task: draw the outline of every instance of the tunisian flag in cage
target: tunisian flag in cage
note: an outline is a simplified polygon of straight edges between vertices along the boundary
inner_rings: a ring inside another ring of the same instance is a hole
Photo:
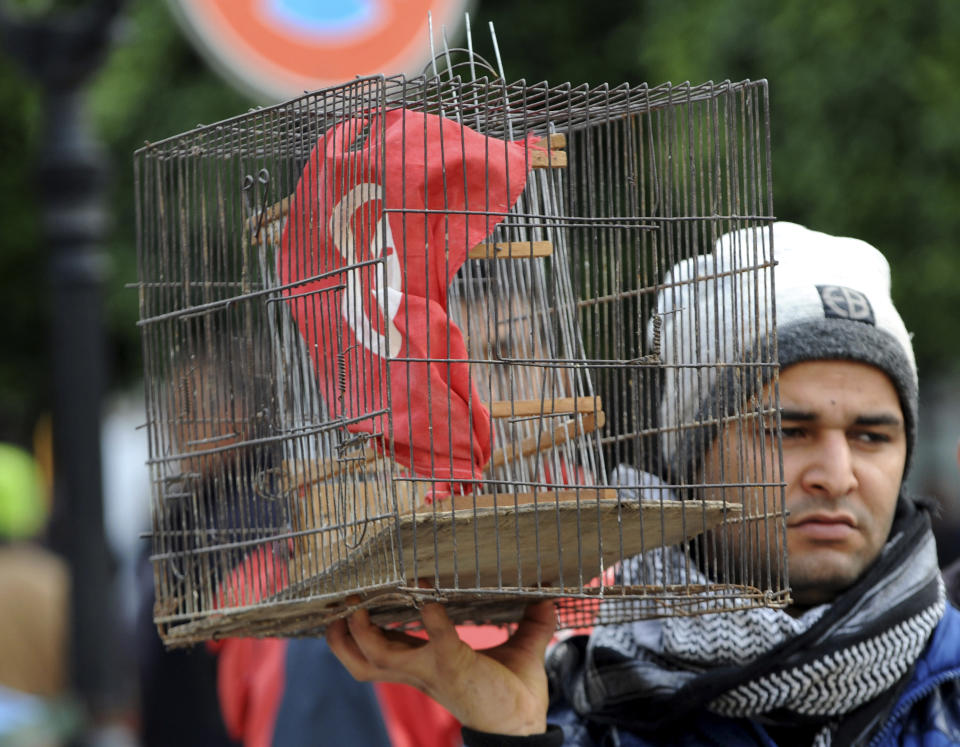
[[[328,130],[315,144],[296,188],[281,239],[279,275],[289,306],[314,364],[321,392],[333,416],[345,418],[349,432],[371,434],[378,449],[386,450],[390,441],[397,459],[417,475],[441,480],[434,492],[443,494],[459,481],[477,479],[490,457],[492,442],[489,415],[471,381],[463,335],[447,318],[447,287],[471,248],[488,236],[518,199],[526,184],[527,148],[537,141],[508,142],[483,135],[452,120],[403,108],[344,121]]]

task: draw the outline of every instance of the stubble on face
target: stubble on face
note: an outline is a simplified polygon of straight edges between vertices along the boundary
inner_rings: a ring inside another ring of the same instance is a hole
[[[786,545],[791,593],[797,608],[828,602],[856,581],[877,557],[888,537],[896,506],[906,458],[906,435],[898,395],[890,379],[877,368],[850,361],[810,361],[792,365],[781,372],[779,382],[786,511]],[[707,491],[709,497],[739,501],[747,516],[769,516],[771,505],[775,508],[777,489],[755,485],[773,480],[777,472],[776,417],[756,417],[750,426],[740,423],[729,426],[706,455],[704,477],[706,483],[725,483],[727,487]],[[780,547],[766,519],[749,520],[725,533],[735,577],[747,583],[746,572],[761,581],[781,574]]]

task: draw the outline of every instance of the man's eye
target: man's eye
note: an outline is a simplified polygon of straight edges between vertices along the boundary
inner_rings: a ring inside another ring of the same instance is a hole
[[[806,434],[805,428],[800,427],[782,426],[781,431],[783,440],[794,439],[798,439],[804,437]]]
[[[853,439],[864,443],[875,444],[888,443],[890,439],[889,435],[883,432],[865,431],[856,431],[851,434]]]

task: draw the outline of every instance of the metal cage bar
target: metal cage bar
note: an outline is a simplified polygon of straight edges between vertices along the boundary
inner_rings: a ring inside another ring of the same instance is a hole
[[[135,154],[140,319],[146,380],[157,622],[168,645],[224,635],[313,635],[360,603],[380,622],[414,625],[423,599],[442,599],[457,622],[513,622],[530,599],[557,598],[560,625],[574,628],[668,614],[695,614],[787,602],[780,445],[763,425],[777,409],[773,258],[763,239],[773,218],[766,81],[617,87],[507,83],[498,79],[372,77],[323,90],[147,145]],[[720,237],[744,229],[753,237],[719,255]],[[670,460],[679,448],[688,460],[683,470]],[[719,478],[705,468],[719,459]]]

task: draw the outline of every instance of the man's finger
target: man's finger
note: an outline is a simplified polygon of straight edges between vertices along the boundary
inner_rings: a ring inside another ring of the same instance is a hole
[[[528,605],[519,623],[517,629],[509,640],[507,645],[522,647],[542,655],[556,630],[556,614],[553,601],[549,600]]]
[[[459,641],[459,637],[454,626],[442,605],[437,603],[428,603],[421,608],[421,618],[424,628],[431,642],[442,646],[448,643],[453,639]]]
[[[390,645],[382,629],[372,623],[368,611],[360,608],[347,617],[347,626],[350,636],[365,659],[374,666],[380,668],[385,668],[389,666],[387,659]]]
[[[346,620],[340,619],[330,624],[327,628],[325,637],[330,649],[353,677],[359,681],[365,681],[373,679],[375,672],[349,631]]]

